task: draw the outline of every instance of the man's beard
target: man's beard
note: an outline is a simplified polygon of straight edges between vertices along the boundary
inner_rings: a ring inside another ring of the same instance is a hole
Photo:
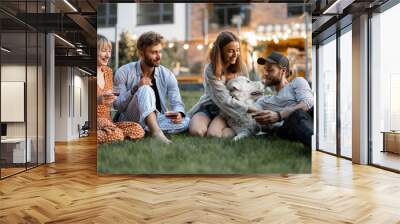
[[[152,67],[157,67],[161,64],[159,63],[155,63],[150,59],[145,57],[144,60],[144,62],[147,66]]]
[[[264,82],[263,82],[266,88],[268,85],[269,87],[271,86],[275,86],[279,84],[280,84],[281,80],[277,78],[271,78],[273,79],[264,80]]]

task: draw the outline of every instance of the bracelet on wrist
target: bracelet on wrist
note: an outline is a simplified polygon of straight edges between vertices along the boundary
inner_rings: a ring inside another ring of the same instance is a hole
[[[282,121],[282,118],[280,112],[279,111],[277,112],[278,116],[278,122]]]

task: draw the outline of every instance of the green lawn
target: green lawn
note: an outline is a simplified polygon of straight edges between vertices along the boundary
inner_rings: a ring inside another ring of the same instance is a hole
[[[252,137],[236,142],[226,139],[192,137],[185,133],[169,136],[174,143],[170,145],[165,145],[148,137],[137,142],[133,142],[128,140],[107,145],[100,145],[98,149],[97,169],[101,173],[126,174],[239,174],[262,173],[307,173],[311,172],[311,150],[304,147],[299,143],[290,142],[272,137]],[[186,105],[187,110],[197,101],[202,92],[195,91],[182,91],[182,96]]]

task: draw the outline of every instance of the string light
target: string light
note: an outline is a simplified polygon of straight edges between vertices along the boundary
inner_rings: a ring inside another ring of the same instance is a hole
[[[247,40],[251,46],[256,46],[257,44],[257,40],[255,34],[252,32],[246,32],[245,35],[247,39]]]
[[[304,32],[302,32],[301,36],[305,39],[306,39],[306,33]]]
[[[267,33],[268,32],[272,32],[273,30],[273,26],[271,25],[267,25],[266,28]]]
[[[279,40],[276,35],[275,37],[274,35],[273,40],[275,44],[278,44],[279,42]]]
[[[276,26],[275,24],[275,30],[276,32],[280,32],[281,30],[281,25],[277,24]]]
[[[283,30],[286,31],[290,29],[288,24],[284,24],[283,26]]]
[[[279,44],[283,40],[285,41],[289,39],[303,38],[306,39],[307,35],[305,28],[308,27],[304,24],[300,23],[293,23],[291,24],[270,24],[257,26],[256,30],[253,32],[242,32],[242,35],[239,35],[240,39],[244,41],[251,46],[257,46],[260,42],[264,42],[268,41],[269,42],[273,41],[274,44]],[[213,48],[213,43],[209,43],[205,42],[200,44],[182,43],[183,49],[188,51],[191,47],[200,51],[208,47],[209,49]],[[177,46],[176,43],[170,42],[166,45],[170,48]]]

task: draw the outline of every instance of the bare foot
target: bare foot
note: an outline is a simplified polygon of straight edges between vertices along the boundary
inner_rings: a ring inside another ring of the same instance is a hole
[[[157,138],[156,139],[161,141],[166,144],[170,144],[173,142],[167,138],[162,131],[154,133],[153,132],[153,137]]]

